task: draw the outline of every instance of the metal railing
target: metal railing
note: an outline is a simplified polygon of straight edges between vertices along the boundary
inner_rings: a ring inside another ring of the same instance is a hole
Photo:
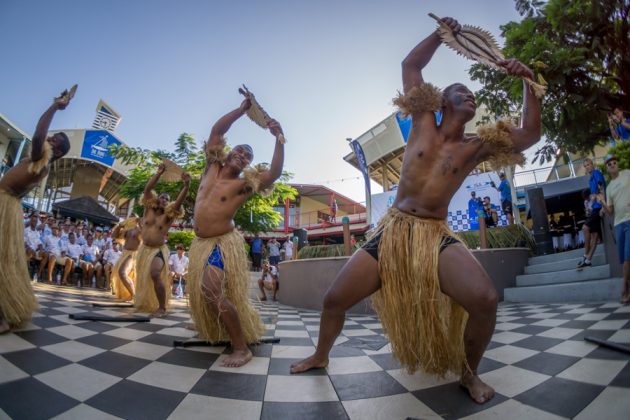
[[[341,225],[343,217],[348,217],[351,224],[365,222],[367,219],[367,213],[363,212],[352,214],[341,215],[338,213],[335,221],[331,221],[328,208],[314,211],[294,214],[289,217],[289,229],[300,228],[312,229],[329,226]],[[284,228],[284,220],[278,227],[278,229]]]
[[[579,174],[583,174],[583,163],[585,158],[575,160],[571,161],[567,164],[555,166],[551,166],[529,170],[517,172],[514,175],[514,183],[515,187],[523,187],[531,185],[536,185],[552,181],[580,176]],[[595,166],[604,162],[602,157],[599,157],[597,158],[592,158]]]

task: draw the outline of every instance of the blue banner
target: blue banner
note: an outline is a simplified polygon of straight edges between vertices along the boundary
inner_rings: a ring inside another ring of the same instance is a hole
[[[412,124],[412,121],[411,116],[408,116],[404,117],[401,112],[397,112],[396,115],[396,119],[398,123],[404,142],[407,143]]]
[[[81,157],[96,161],[108,166],[112,166],[116,158],[109,153],[109,147],[113,145],[121,146],[121,142],[110,133],[104,130],[86,130],[81,155]]]
[[[368,210],[368,215],[370,214],[371,200],[371,191],[370,180],[367,163],[362,147],[357,140],[353,140],[350,145],[357,159],[358,164],[359,168],[363,175],[365,184],[366,200],[366,206]]]

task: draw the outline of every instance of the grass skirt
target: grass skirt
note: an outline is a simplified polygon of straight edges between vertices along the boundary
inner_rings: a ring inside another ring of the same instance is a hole
[[[225,341],[231,340],[220,318],[212,310],[204,294],[202,280],[208,258],[215,246],[219,245],[225,268],[222,286],[222,292],[236,308],[243,333],[247,343],[252,343],[258,341],[264,332],[265,328],[258,313],[252,305],[249,299],[250,276],[247,267],[248,258],[244,245],[244,240],[240,233],[233,231],[222,236],[210,238],[195,238],[190,248],[189,259],[188,291],[190,295],[191,314],[200,338],[210,342]]]
[[[134,300],[134,306],[139,311],[153,313],[159,308],[159,303],[155,291],[153,281],[151,277],[151,264],[154,258],[158,253],[162,253],[164,264],[160,275],[166,294],[166,306],[168,309],[170,284],[168,274],[169,248],[165,245],[159,248],[150,247],[142,243],[138,249],[136,256],[135,272],[136,276],[136,294]]]
[[[382,287],[372,297],[372,302],[392,345],[393,353],[410,374],[422,369],[426,373],[443,376],[449,371],[460,374],[466,364],[463,335],[467,314],[461,306],[441,292],[438,275],[439,248],[445,236],[456,236],[443,220],[418,218],[391,208],[379,223],[375,233],[383,231],[379,247],[378,269]]]
[[[0,189],[0,311],[11,327],[17,327],[30,319],[32,314],[38,307],[30,282],[24,244],[24,224],[22,216],[22,207],[19,199]]]
[[[124,301],[130,300],[133,296],[128,291],[119,275],[119,270],[123,263],[129,258],[131,258],[131,266],[129,272],[129,277],[135,286],[135,257],[136,251],[128,250],[124,250],[112,269],[111,278],[113,290],[116,297]]]

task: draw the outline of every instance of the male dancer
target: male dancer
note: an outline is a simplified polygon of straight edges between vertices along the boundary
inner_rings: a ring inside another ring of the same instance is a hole
[[[7,331],[12,327],[17,327],[30,318],[37,305],[30,283],[24,249],[24,226],[21,199],[40,182],[48,174],[50,162],[59,159],[69,151],[70,145],[67,135],[63,133],[57,133],[50,137],[46,136],[56,110],[65,110],[72,96],[65,90],[43,114],[39,120],[32,141],[31,154],[5,173],[0,182],[0,264],[2,268],[0,272],[0,333]]]
[[[248,295],[250,282],[243,236],[235,229],[233,220],[235,213],[253,193],[269,188],[281,174],[284,157],[284,146],[277,138],[283,132],[280,124],[273,119],[267,127],[277,139],[270,168],[247,168],[253,158],[253,149],[248,145],[237,145],[226,157],[224,136],[234,122],[243,115],[252,104],[247,98],[239,107],[220,118],[213,127],[206,148],[206,165],[200,184],[195,205],[195,237],[189,252],[189,290],[192,317],[200,338],[212,342],[230,340],[234,352],[223,361],[223,366],[236,367],[246,364],[253,356],[247,344],[258,340],[264,332],[264,327],[258,314],[249,301]]]
[[[168,276],[168,267],[169,249],[165,244],[170,226],[173,221],[183,215],[181,207],[189,189],[190,181],[190,175],[184,172],[181,177],[184,183],[184,187],[179,194],[175,202],[170,202],[170,197],[168,193],[161,193],[157,198],[153,190],[166,168],[164,164],[160,164],[156,173],[149,181],[145,188],[142,202],[145,206],[143,219],[141,225],[142,244],[139,246],[136,257],[136,278],[137,284],[134,304],[137,310],[145,312],[151,312],[154,317],[162,317],[166,315],[167,293],[169,283]]]
[[[114,265],[112,272],[112,284],[114,293],[117,298],[126,301],[132,301],[135,292],[134,281],[136,278],[135,268],[136,262],[136,253],[142,241],[139,223],[139,218],[134,216],[121,222],[113,229],[112,236],[116,241],[123,243],[123,252]]]
[[[445,221],[449,202],[468,174],[481,162],[488,159],[504,164],[516,160],[521,151],[534,144],[540,138],[540,106],[533,93],[524,84],[523,128],[517,128],[502,122],[492,129],[479,130],[479,136],[464,136],[464,126],[476,114],[475,96],[462,84],[451,85],[442,92],[424,82],[420,72],[428,63],[441,42],[435,31],[413,49],[402,63],[404,94],[395,101],[412,116],[412,127],[404,156],[400,182],[393,207],[381,221],[370,241],[354,254],[325,295],[318,346],[313,356],[291,365],[291,373],[327,366],[329,352],[343,325],[345,311],[362,299],[378,291],[372,298],[396,357],[412,372],[421,369],[429,373],[443,375],[450,370],[461,374],[461,383],[475,402],[482,403],[493,397],[494,391],[477,376],[477,367],[493,332],[496,318],[497,294],[488,275],[466,247],[454,238]],[[507,60],[500,63],[511,75],[532,76],[532,71],[516,60]],[[461,26],[453,18],[444,18],[443,22],[457,32]],[[441,124],[437,125],[434,112],[442,112]]]

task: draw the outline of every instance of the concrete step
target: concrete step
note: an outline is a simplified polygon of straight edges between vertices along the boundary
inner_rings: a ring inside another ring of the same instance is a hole
[[[588,267],[581,269],[573,269],[554,272],[542,273],[536,274],[520,275],[516,277],[516,286],[520,287],[535,286],[547,284],[554,284],[574,282],[603,279],[610,277],[610,266],[608,264],[594,267]]]
[[[607,278],[605,279],[537,286],[525,287],[508,288],[504,290],[504,302],[510,302],[544,303],[559,302],[585,302],[618,301],[621,293],[622,282],[622,278]]]
[[[581,255],[579,258],[575,258],[552,262],[537,264],[533,265],[529,265],[524,268],[524,274],[535,274],[575,269],[578,263],[582,259]],[[605,255],[602,253],[593,255],[592,264],[594,266],[604,265],[606,261]]]
[[[540,256],[538,256],[529,258],[528,265],[533,265],[560,261],[568,259],[581,258],[584,254],[584,248],[579,248],[574,250]],[[601,243],[596,249],[594,255],[604,255],[604,247]]]

